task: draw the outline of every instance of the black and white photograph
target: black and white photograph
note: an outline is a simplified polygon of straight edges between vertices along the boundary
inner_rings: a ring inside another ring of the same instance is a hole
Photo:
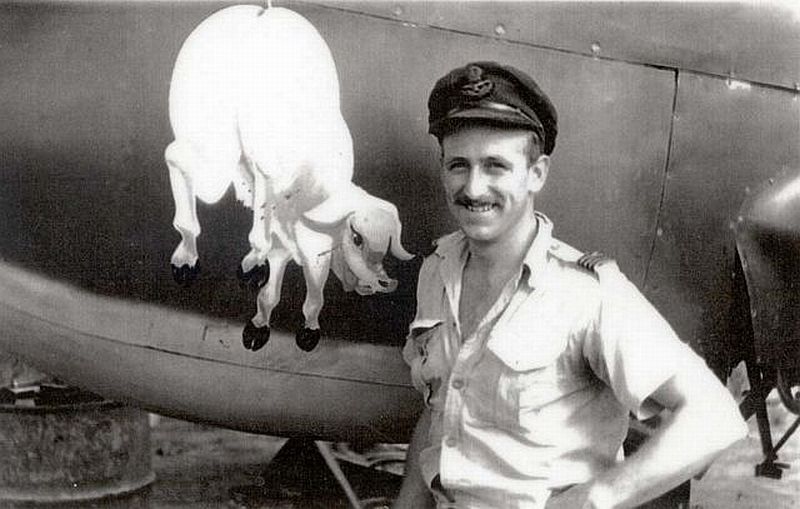
[[[800,3],[790,0],[707,1],[359,0],[0,0],[0,509],[800,509],[800,78]]]

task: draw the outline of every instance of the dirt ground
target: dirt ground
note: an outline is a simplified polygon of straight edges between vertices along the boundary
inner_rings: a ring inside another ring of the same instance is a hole
[[[748,437],[727,451],[712,466],[703,478],[692,485],[692,507],[707,509],[721,509],[734,508],[751,509],[762,508],[777,509],[800,508],[800,431],[795,433],[778,452],[779,462],[787,464],[790,468],[784,469],[781,480],[776,480],[754,476],[754,465],[763,461],[755,416],[748,421],[749,427]],[[778,442],[797,417],[785,410],[773,392],[768,401],[768,411],[770,416],[774,443]]]
[[[322,459],[314,456],[313,449],[296,448],[289,452],[289,462],[283,456],[270,465],[286,439],[248,434],[163,418],[152,428],[153,463],[158,479],[150,491],[148,499],[150,509],[227,508],[257,509],[328,508],[348,507],[344,494],[324,469]],[[800,507],[800,431],[791,438],[780,451],[780,461],[790,465],[780,480],[754,476],[754,467],[761,459],[760,444],[755,419],[751,419],[749,436],[718,459],[702,479],[693,483],[691,505],[697,509],[759,508],[784,509]],[[381,507],[378,496],[392,496],[399,484],[399,477],[380,472],[372,474],[346,464],[349,475],[360,498],[372,498],[373,507]],[[774,397],[769,400],[775,442],[792,423],[795,417],[783,410]]]
[[[328,469],[313,442],[288,441],[282,438],[248,434],[220,428],[151,415],[151,435],[152,465],[157,477],[155,482],[146,489],[126,497],[71,504],[68,509],[345,509],[350,507],[346,496]],[[696,509],[800,509],[800,431],[790,438],[779,452],[779,461],[788,465],[780,480],[754,476],[754,466],[763,460],[755,418],[749,421],[750,432],[747,438],[736,444],[713,464],[702,479],[692,482],[691,508]],[[400,486],[404,450],[397,446],[358,446],[351,444],[330,444],[337,458],[349,460],[338,462],[366,509],[386,508]],[[784,409],[776,397],[769,397],[768,402],[774,441],[778,441],[797,418]],[[0,503],[0,507],[23,508],[67,509],[65,504],[28,505],[18,504],[8,506]]]
[[[214,509],[260,509],[345,508],[350,507],[344,493],[328,470],[312,442],[289,442],[285,439],[243,433],[170,419],[161,418],[152,434],[153,466],[158,479],[150,489],[148,500],[150,509],[186,509],[191,508]],[[379,471],[343,461],[342,467],[356,492],[368,507],[384,507],[399,487],[401,477],[385,471]],[[339,448],[336,452],[339,457],[352,456],[365,464],[369,458],[355,456],[353,452]],[[401,473],[402,463],[391,461],[390,469]]]

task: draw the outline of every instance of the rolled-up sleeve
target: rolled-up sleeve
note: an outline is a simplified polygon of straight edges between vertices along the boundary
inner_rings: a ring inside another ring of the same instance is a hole
[[[703,361],[689,346],[682,342],[669,324],[635,286],[620,272],[614,262],[597,268],[600,284],[600,306],[590,320],[584,344],[584,353],[596,375],[611,387],[619,401],[632,412],[643,418],[641,408],[644,401],[665,382],[680,371],[697,369]]]
[[[426,259],[420,270],[417,291],[417,307],[415,317],[410,326],[402,352],[404,360],[410,367],[411,377],[414,387],[422,393],[427,403],[430,397],[430,385],[432,376],[431,369],[435,363],[429,363],[429,345],[443,321],[445,312],[442,301],[443,295],[443,286],[438,275],[438,258],[435,254]]]

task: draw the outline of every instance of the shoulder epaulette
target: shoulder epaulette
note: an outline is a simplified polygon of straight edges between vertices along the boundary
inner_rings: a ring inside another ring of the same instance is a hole
[[[589,253],[585,253],[561,241],[555,240],[550,251],[553,255],[564,261],[575,264],[582,268],[591,272],[596,272],[597,268],[606,263],[612,263],[616,260],[598,251],[594,251]]]
[[[597,272],[598,268],[605,264],[611,263],[615,263],[614,259],[598,251],[593,251],[593,252],[585,254],[579,258],[576,262],[578,265],[592,272]]]
[[[566,243],[556,239],[553,239],[549,250],[550,254],[565,262],[577,263],[577,261],[584,253]]]

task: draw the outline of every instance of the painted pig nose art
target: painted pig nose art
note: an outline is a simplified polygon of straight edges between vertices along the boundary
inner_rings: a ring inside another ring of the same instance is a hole
[[[252,227],[248,236],[250,249],[236,269],[245,286],[257,293],[257,311],[242,330],[242,346],[254,352],[264,347],[269,340],[271,313],[279,303],[284,271],[290,259],[302,266],[307,291],[303,306],[304,324],[295,335],[298,347],[307,352],[315,348],[321,337],[318,318],[324,303],[323,291],[331,266],[345,289],[368,293],[393,291],[397,284],[377,282],[386,277],[381,264],[368,264],[369,246],[384,246],[378,258],[380,262],[391,244],[391,253],[401,260],[413,257],[400,246],[401,224],[395,207],[353,185],[353,141],[340,109],[339,82],[335,64],[326,42],[306,19],[289,9],[236,6],[220,10],[202,22],[185,41],[174,66],[169,97],[169,116],[175,139],[165,151],[175,206],[174,227],[182,237],[171,258],[174,280],[186,286],[198,278],[199,268],[196,238],[201,232],[195,200],[215,204],[232,184],[242,205],[252,210]],[[358,229],[347,219],[352,216],[365,223],[375,217],[376,228]]]

